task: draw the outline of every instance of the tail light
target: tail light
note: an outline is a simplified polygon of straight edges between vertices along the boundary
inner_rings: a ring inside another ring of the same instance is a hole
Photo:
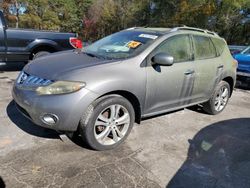
[[[238,61],[234,59],[232,64],[234,68],[236,68],[237,70],[238,66]]]
[[[75,48],[78,49],[82,49],[83,48],[82,41],[76,38],[72,37],[69,39],[71,45]]]

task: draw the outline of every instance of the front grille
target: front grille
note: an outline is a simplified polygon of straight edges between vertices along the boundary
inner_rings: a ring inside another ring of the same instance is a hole
[[[46,79],[41,78],[36,76],[30,75],[28,74],[23,71],[19,74],[19,75],[17,79],[17,83],[19,86],[26,87],[34,87],[45,86],[51,84],[53,81]]]

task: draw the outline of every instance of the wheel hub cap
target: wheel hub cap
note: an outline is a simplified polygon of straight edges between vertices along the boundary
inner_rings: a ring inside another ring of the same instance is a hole
[[[215,99],[215,110],[219,112],[223,110],[225,107],[228,101],[229,96],[229,92],[228,88],[224,86],[224,87],[221,88],[217,94],[216,98]]]
[[[95,123],[94,134],[96,139],[100,144],[105,145],[112,145],[120,141],[126,134],[129,128],[130,120],[130,116],[127,109],[124,106],[116,104],[108,107],[101,112],[97,118]]]

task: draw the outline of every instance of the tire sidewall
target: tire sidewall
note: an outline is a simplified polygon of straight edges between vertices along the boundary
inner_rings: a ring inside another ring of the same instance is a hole
[[[50,54],[50,52],[46,51],[41,51],[37,52],[33,57],[33,60],[38,58],[41,57],[45,56]]]
[[[96,150],[109,150],[115,148],[121,144],[127,138],[130,133],[134,123],[135,119],[134,111],[133,107],[129,101],[124,98],[120,96],[114,96],[116,97],[111,97],[104,99],[100,101],[96,104],[92,104],[89,109],[87,113],[81,121],[80,124],[80,132],[85,142],[92,148]],[[118,104],[124,106],[127,110],[130,116],[130,124],[127,132],[125,136],[118,142],[112,145],[108,145],[108,146],[100,144],[96,139],[94,133],[95,123],[97,118],[101,112],[110,106],[116,104]]]

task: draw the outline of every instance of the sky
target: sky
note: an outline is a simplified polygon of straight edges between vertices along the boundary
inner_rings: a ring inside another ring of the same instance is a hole
[[[11,14],[16,15],[17,14],[17,10],[19,14],[24,14],[27,9],[27,6],[24,4],[19,4],[19,5],[18,9],[13,5],[10,6],[9,10]]]

